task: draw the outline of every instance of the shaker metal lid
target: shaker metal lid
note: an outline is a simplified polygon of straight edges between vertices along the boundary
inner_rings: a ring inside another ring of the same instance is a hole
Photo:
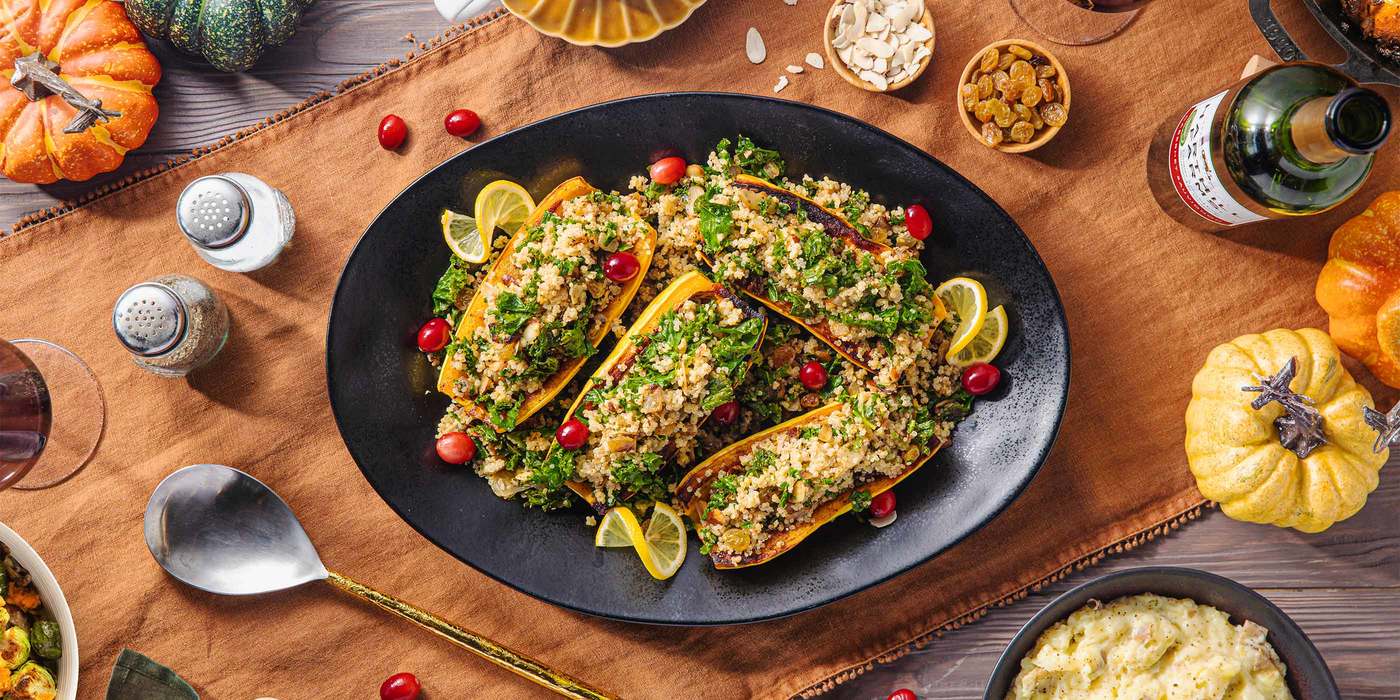
[[[148,357],[160,355],[170,351],[183,339],[186,327],[186,310],[183,302],[169,286],[153,282],[146,282],[131,287],[120,295],[113,310],[113,326],[119,341],[133,353]]]
[[[182,191],[177,204],[177,221],[182,231],[194,245],[208,249],[224,248],[237,242],[248,231],[252,209],[252,205],[246,190],[232,179],[219,175],[200,177],[192,182]]]

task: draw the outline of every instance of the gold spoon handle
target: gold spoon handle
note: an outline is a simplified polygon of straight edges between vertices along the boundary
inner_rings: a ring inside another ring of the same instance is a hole
[[[345,592],[386,611],[408,620],[441,636],[499,666],[566,697],[582,700],[612,700],[612,696],[597,690],[569,676],[551,669],[539,662],[462,628],[435,615],[368,587],[334,572],[328,572],[327,582]]]

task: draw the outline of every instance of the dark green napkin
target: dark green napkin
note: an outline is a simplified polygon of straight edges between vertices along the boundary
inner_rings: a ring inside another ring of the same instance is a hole
[[[170,669],[135,651],[123,649],[114,667],[107,691],[106,700],[199,700],[199,696],[192,687]]]

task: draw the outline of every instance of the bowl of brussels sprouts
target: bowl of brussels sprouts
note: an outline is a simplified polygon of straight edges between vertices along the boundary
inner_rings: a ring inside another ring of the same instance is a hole
[[[70,610],[53,574],[27,542],[4,524],[0,524],[0,696],[9,700],[73,700],[76,696],[79,664],[76,633]]]

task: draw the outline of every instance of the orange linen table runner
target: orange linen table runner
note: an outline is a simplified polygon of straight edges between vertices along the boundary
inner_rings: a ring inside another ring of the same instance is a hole
[[[30,539],[55,570],[75,614],[82,652],[81,697],[98,697],[121,647],[131,646],[176,669],[211,700],[365,698],[393,671],[415,670],[438,698],[533,697],[544,692],[409,625],[320,586],[249,600],[204,595],[165,576],[145,550],[141,518],[146,499],[161,477],[189,463],[216,462],[243,468],[275,488],[300,516],[327,562],[338,569],[627,698],[769,698],[815,694],[1059,575],[1179,525],[1204,506],[1184,465],[1182,419],[1192,375],[1212,345],[1245,332],[1325,323],[1311,293],[1331,229],[1397,180],[1393,143],[1365,191],[1335,214],[1219,237],[1187,231],[1160,214],[1147,189],[1142,163],[1149,136],[1160,120],[1236,78],[1250,54],[1269,52],[1239,0],[1160,0],[1124,35],[1100,46],[1055,49],[1069,71],[1076,98],[1067,129],[1032,157],[1000,155],[975,143],[957,121],[956,76],[977,48],[1004,37],[1037,38],[1002,1],[929,0],[939,36],[933,66],[915,86],[895,96],[857,92],[828,68],[796,75],[781,97],[827,106],[877,125],[929,151],[987,190],[1023,226],[1056,279],[1068,312],[1074,356],[1071,396],[1058,445],[1036,481],[1012,508],[954,549],[902,577],[822,609],[766,624],[706,629],[648,627],[594,619],[537,602],[458,562],[417,535],[374,494],[345,451],[331,417],[324,384],[323,335],[336,275],[360,232],[391,198],[421,173],[469,145],[436,127],[447,106],[471,105],[487,121],[483,138],[568,109],[614,98],[667,90],[735,90],[768,95],[784,67],[821,48],[820,25],[828,3],[713,0],[681,27],[650,43],[614,50],[579,48],[537,34],[513,17],[494,16],[371,78],[367,76],[173,167],[107,193],[76,210],[49,212],[0,242],[0,337],[43,337],[68,345],[95,367],[110,400],[109,430],[94,462],[76,478],[49,491],[0,493],[0,518]],[[186,381],[163,380],[134,368],[108,328],[111,303],[127,285],[170,271],[195,274],[215,287],[233,311],[233,335],[217,362]],[[231,170],[252,172],[285,192],[297,209],[295,246],[272,268],[247,276],[221,272],[200,262],[174,227],[173,203],[184,184],[197,176]],[[377,122],[391,111],[416,126],[401,152],[382,152],[373,140]],[[767,40],[768,61],[754,67],[743,56],[748,27],[758,27]],[[1279,0],[1286,22],[1311,24],[1301,7]]]

